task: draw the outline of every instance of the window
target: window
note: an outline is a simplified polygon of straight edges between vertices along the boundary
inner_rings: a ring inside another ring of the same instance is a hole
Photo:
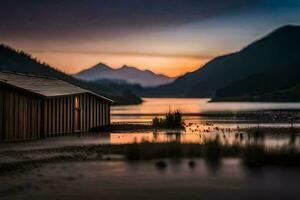
[[[79,98],[80,97],[76,96],[75,97],[74,105],[76,110],[79,109],[80,109],[79,102]]]
[[[75,129],[76,131],[80,130],[80,120],[81,122],[80,117],[80,105],[79,96],[75,96],[74,100],[75,114],[74,112],[75,116],[74,115],[75,119],[75,122],[74,120],[75,125]]]

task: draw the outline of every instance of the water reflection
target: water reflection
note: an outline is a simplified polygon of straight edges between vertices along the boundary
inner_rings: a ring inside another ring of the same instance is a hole
[[[212,160],[208,160],[206,159],[205,161],[209,171],[211,174],[212,175],[216,175],[219,169],[221,168],[222,164],[222,160],[220,159]]]
[[[253,102],[221,102],[209,103],[210,99],[200,98],[147,98],[143,98],[143,103],[138,105],[118,106],[112,106],[112,115],[119,115],[126,114],[124,115],[135,114],[164,114],[170,110],[174,110],[179,109],[184,113],[193,114],[209,112],[231,112],[252,111],[275,110],[300,110],[300,103],[275,103]]]
[[[246,102],[208,103],[209,99],[195,99],[173,98],[145,98],[143,103],[139,105],[121,106],[112,106],[112,122],[150,123],[154,116],[162,115],[170,110],[180,109],[184,116],[186,127],[186,131],[157,131],[146,132],[110,133],[110,143],[115,144],[123,144],[137,142],[137,143],[146,142],[164,143],[169,142],[192,143],[196,143],[200,144],[207,140],[213,139],[218,136],[222,144],[250,144],[254,143],[263,145],[269,148],[275,148],[289,145],[299,148],[300,142],[297,133],[279,134],[281,133],[260,134],[259,132],[245,133],[244,128],[299,128],[300,124],[297,120],[296,116],[300,117],[300,113],[296,110],[300,110],[300,103],[264,103],[256,102],[250,103]]]
[[[156,143],[168,143],[172,142],[185,143],[201,144],[209,140],[214,140],[217,136],[222,144],[230,144],[228,145],[239,144],[243,145],[250,144],[256,144],[263,145],[268,148],[279,148],[288,146],[298,148],[300,149],[300,139],[298,134],[276,134],[268,133],[262,134],[239,132],[222,132],[218,131],[204,132],[196,132],[174,131],[156,131],[151,132],[147,132],[143,133],[138,132],[134,133],[110,133],[110,144],[120,144],[141,143],[145,142]]]

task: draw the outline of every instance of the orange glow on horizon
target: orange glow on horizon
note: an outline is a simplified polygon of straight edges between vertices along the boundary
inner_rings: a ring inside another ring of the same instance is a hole
[[[30,52],[34,57],[55,67],[66,73],[73,74],[78,72],[82,70],[93,66],[100,62],[108,65],[112,67],[117,68],[125,65],[136,67],[142,70],[150,70],[158,74],[164,74],[173,77],[185,74],[185,73],[193,71],[204,65],[210,58],[199,58],[184,56],[162,56],[142,55],[120,54],[99,54],[77,53],[51,52]]]

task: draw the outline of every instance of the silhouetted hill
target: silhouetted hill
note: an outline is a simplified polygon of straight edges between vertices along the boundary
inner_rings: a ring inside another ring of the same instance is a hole
[[[252,75],[242,80],[232,83],[228,86],[222,89],[217,90],[214,100],[221,101],[234,101],[232,100],[241,101],[300,101],[300,89],[299,91],[300,81],[299,77],[300,71],[300,63],[299,65],[287,66],[281,69],[273,70],[262,73]]]
[[[67,81],[71,83],[90,90],[114,100],[116,104],[133,104],[140,103],[141,99],[134,95],[131,91],[125,90],[115,89],[106,85],[96,84],[98,83],[92,83],[81,81],[70,76],[56,69],[51,67],[45,63],[42,63],[37,60],[33,58],[28,54],[22,51],[18,51],[4,45],[0,45],[0,70],[17,72],[21,73],[48,76],[55,77]]]
[[[74,77],[84,80],[88,81],[107,80],[115,81],[116,82],[125,81],[130,84],[138,84],[144,87],[157,86],[173,82],[175,78],[171,78],[164,75],[152,73],[154,72],[147,70],[141,70],[137,68],[133,67],[130,67],[125,65],[119,68],[115,69],[108,66],[102,63],[100,63],[88,69],[82,71],[74,75]]]
[[[238,52],[223,56],[218,57],[209,62],[201,68],[191,73],[189,73],[180,77],[170,84],[148,90],[146,95],[153,96],[202,97],[213,97],[217,90],[227,87],[231,84],[256,74],[261,74],[266,72],[279,71],[287,67],[292,66],[297,67],[300,62],[299,50],[300,44],[300,27],[288,25],[278,29],[261,39],[255,42]],[[285,79],[289,77],[281,77]]]

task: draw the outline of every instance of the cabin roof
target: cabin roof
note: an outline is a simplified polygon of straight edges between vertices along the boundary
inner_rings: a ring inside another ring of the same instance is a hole
[[[16,88],[22,89],[40,96],[47,97],[53,97],[73,95],[87,93],[89,93],[104,99],[108,101],[112,102],[112,100],[88,90],[82,88],[65,81],[58,79],[50,77],[25,74],[8,72],[0,72],[0,82],[10,85]]]

